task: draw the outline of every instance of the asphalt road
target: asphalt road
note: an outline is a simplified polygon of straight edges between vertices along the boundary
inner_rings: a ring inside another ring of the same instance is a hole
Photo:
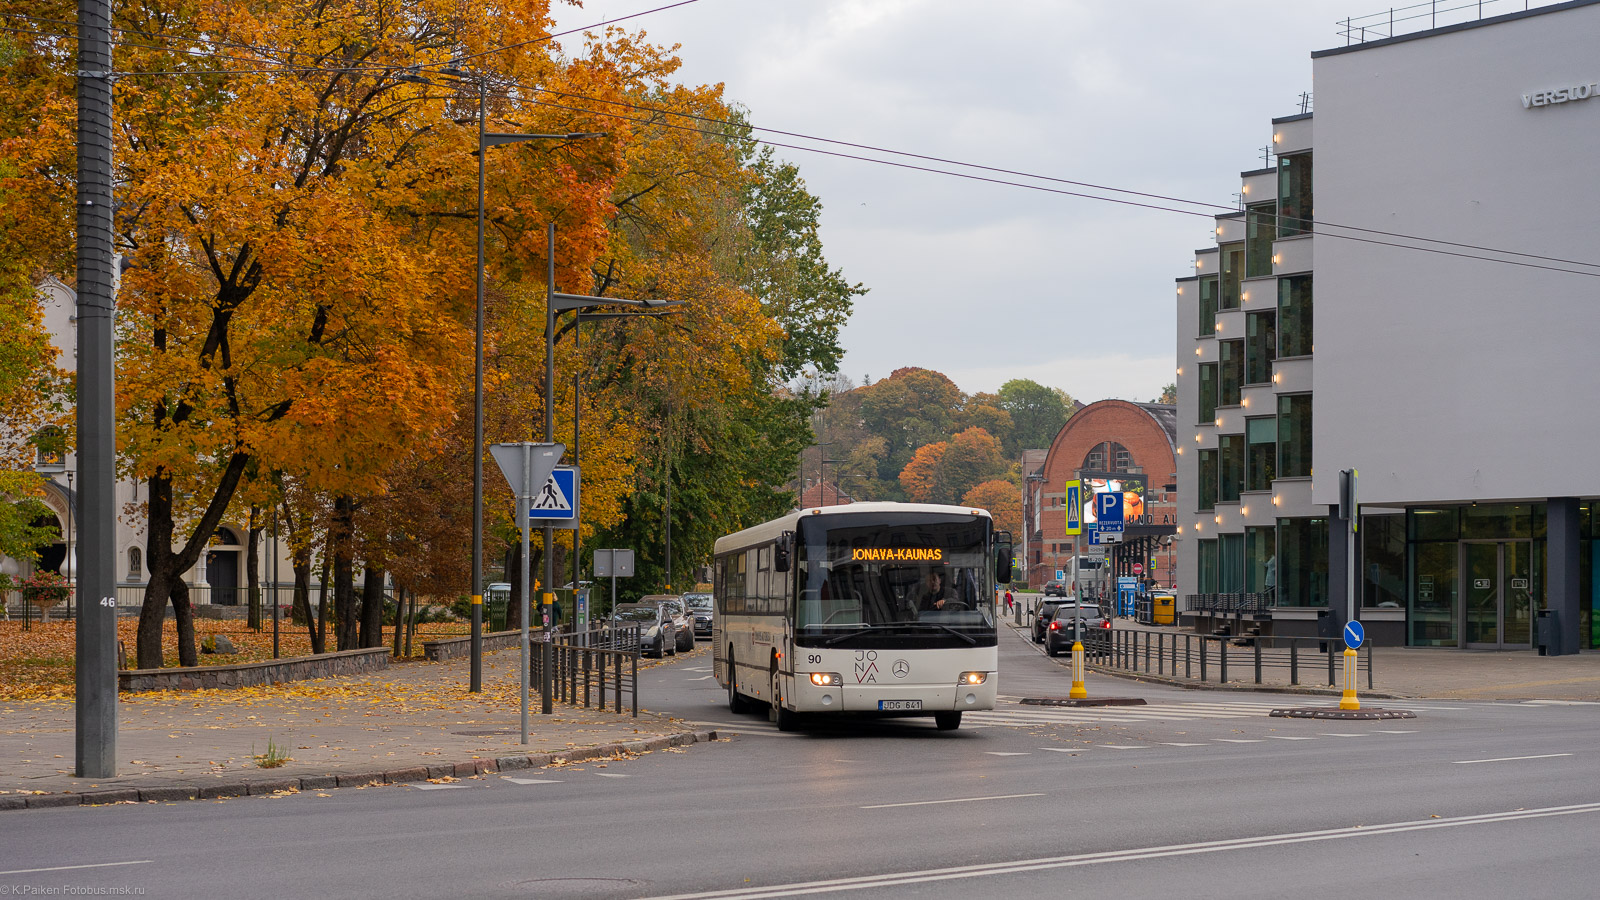
[[[1305,697],[1185,691],[1094,678],[1090,694],[1146,697],[1145,708],[1043,709],[1014,705],[970,717],[959,732],[937,732],[929,719],[833,724],[799,734],[780,734],[760,716],[730,716],[703,650],[642,674],[647,707],[715,726],[730,739],[626,760],[462,781],[459,786],[392,786],[266,798],[13,812],[0,816],[0,895],[55,889],[165,897],[770,897],[808,895],[908,897],[1377,897],[1526,898],[1592,896],[1600,867],[1600,789],[1593,776],[1600,753],[1600,705],[1420,701],[1417,720],[1354,722],[1268,718],[1273,705],[1304,705]],[[1005,630],[1000,684],[1003,697],[1066,693],[1066,668]]]

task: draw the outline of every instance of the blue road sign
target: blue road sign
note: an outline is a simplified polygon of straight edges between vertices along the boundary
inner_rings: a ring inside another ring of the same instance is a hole
[[[1070,535],[1079,535],[1082,529],[1081,482],[1077,480],[1067,481],[1065,488],[1065,511],[1066,521],[1065,534]]]
[[[1122,523],[1124,519],[1123,500],[1123,495],[1119,490],[1095,494],[1096,519],[1101,523]]]
[[[1359,649],[1364,641],[1364,629],[1359,621],[1351,621],[1346,623],[1343,632],[1343,638],[1347,647],[1352,650]]]
[[[579,477],[577,468],[569,466],[561,466],[554,469],[544,486],[532,499],[529,505],[529,519],[537,523],[548,523],[559,526],[574,527],[578,520]]]

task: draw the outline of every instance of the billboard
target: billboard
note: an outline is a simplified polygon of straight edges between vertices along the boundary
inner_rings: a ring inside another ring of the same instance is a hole
[[[1139,474],[1082,471],[1078,474],[1082,485],[1082,520],[1085,525],[1098,524],[1095,508],[1095,495],[1112,492],[1122,492],[1124,523],[1130,525],[1147,524],[1146,498],[1148,486],[1146,476]]]

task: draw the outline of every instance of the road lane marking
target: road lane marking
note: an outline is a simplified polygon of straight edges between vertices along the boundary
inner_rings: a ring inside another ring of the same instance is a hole
[[[1113,749],[1123,750],[1142,749],[1148,749],[1148,746],[1144,745],[1119,745],[1103,744],[1102,746]]]
[[[1317,738],[1306,736],[1269,735],[1265,735],[1265,739],[1270,739],[1290,741],[1301,741],[1314,740]]]
[[[153,859],[91,864],[86,864],[0,871],[0,875],[11,875],[74,870],[109,867],[117,867],[153,863]]]
[[[1365,736],[1365,733],[1318,733],[1322,736],[1330,736],[1344,738],[1356,738]]]
[[[460,789],[467,788],[471,786],[466,784],[450,783],[438,784],[423,782],[418,783],[407,783],[407,787],[423,790]]]
[[[1411,734],[1418,732],[1415,730],[1379,730],[1380,733],[1393,734]]]
[[[1023,794],[1003,795],[909,802],[861,806],[860,809],[879,809],[972,802],[995,800],[1027,798],[1046,796],[1042,793],[1027,793]]]
[[[998,876],[1111,863],[1137,861],[1366,837],[1379,837],[1392,834],[1600,812],[1600,802],[1574,805],[1375,825],[1361,825],[1315,831],[1272,834],[1251,837],[990,863],[763,886],[748,885],[731,889],[658,896],[654,900],[751,900],[870,889],[990,876]]]
[[[1460,761],[1455,761],[1454,764],[1471,764],[1510,761],[1514,761],[1540,759],[1564,757],[1568,757],[1574,755],[1571,753],[1556,753],[1548,754],[1500,758],[1483,759]]]
[[[1259,739],[1231,739],[1219,738],[1215,741],[1236,744],[1263,742]]]
[[[698,681],[709,680],[715,677],[714,675],[707,675],[700,677],[695,678],[691,678],[685,679],[692,681]]]
[[[529,785],[555,783],[561,783],[561,780],[545,779],[535,779],[506,776],[500,776],[503,780],[520,785]]]
[[[631,777],[627,774],[621,773],[602,773],[598,772],[594,773],[600,777],[617,778],[624,778]]]
[[[993,751],[984,751],[986,755],[992,755],[1006,757],[1015,756],[1030,755],[1026,752],[1015,752]]]
[[[1069,748],[1047,747],[1045,748],[1039,748],[1039,749],[1053,752],[1072,753],[1080,753],[1091,748]]]
[[[1185,747],[1195,747],[1206,746],[1206,744],[1202,743],[1167,742],[1160,742],[1166,746]]]

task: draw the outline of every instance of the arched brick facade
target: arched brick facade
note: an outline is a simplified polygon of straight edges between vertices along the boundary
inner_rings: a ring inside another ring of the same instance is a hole
[[[1158,522],[1175,514],[1176,474],[1174,443],[1175,414],[1173,406],[1135,403],[1121,400],[1104,400],[1086,406],[1071,417],[1053,441],[1042,469],[1040,521],[1042,540],[1029,542],[1027,564],[1029,586],[1036,590],[1053,577],[1057,564],[1072,559],[1072,539],[1065,535],[1064,484],[1084,466],[1086,457],[1097,445],[1112,441],[1129,450],[1128,472],[1143,474],[1148,482],[1148,511]],[[1171,584],[1176,577],[1176,560],[1172,547],[1158,552],[1152,574],[1163,584]]]

